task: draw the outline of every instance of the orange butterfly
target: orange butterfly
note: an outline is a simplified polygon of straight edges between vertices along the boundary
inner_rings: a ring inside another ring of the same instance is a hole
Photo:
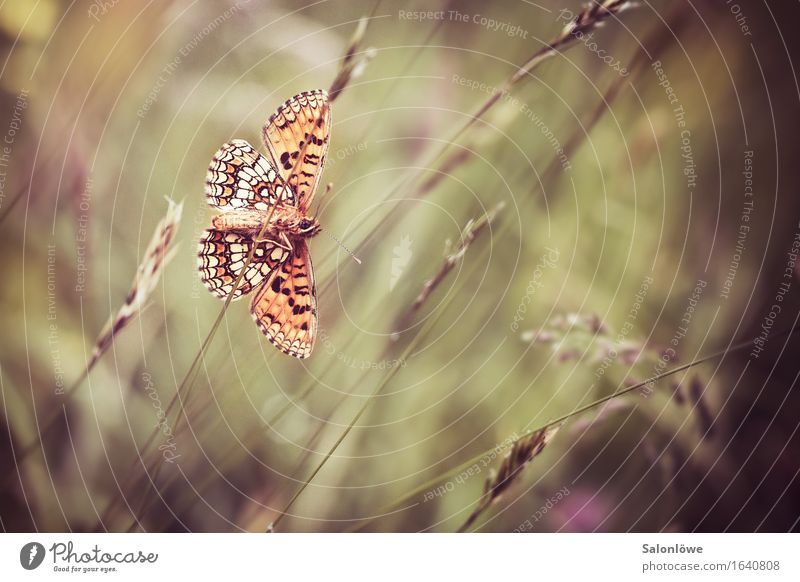
[[[307,214],[326,158],[331,122],[328,95],[323,89],[298,94],[285,102],[263,127],[262,137],[270,159],[265,158],[244,140],[234,140],[224,145],[214,156],[208,170],[205,189],[208,203],[221,212],[212,218],[212,228],[207,229],[201,239],[198,253],[200,277],[211,292],[223,299],[230,294],[251,250],[255,246],[252,259],[233,295],[234,300],[255,290],[249,309],[259,328],[276,347],[285,353],[300,358],[311,355],[317,331],[316,295],[311,261],[306,240],[321,231],[318,221]]]

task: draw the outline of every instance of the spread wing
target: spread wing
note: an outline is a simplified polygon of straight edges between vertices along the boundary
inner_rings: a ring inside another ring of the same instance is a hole
[[[236,279],[244,266],[253,243],[251,239],[234,232],[226,232],[211,228],[204,233],[200,240],[198,256],[198,265],[201,279],[212,294],[224,299],[229,295]],[[266,240],[259,243],[254,253],[253,258],[233,296],[236,299],[246,294],[269,278],[272,273],[289,258],[289,251],[276,245],[273,241]]]
[[[294,252],[280,267],[271,282],[260,289],[251,302],[251,313],[259,328],[276,347],[285,353],[300,358],[306,358],[311,354],[316,335],[317,323],[316,295],[310,255],[305,240],[297,241]]]
[[[285,181],[265,157],[258,153],[247,141],[236,139],[223,145],[214,156],[207,172],[205,191],[209,205],[224,211],[243,208],[252,208],[267,211],[279,201],[287,205],[296,206],[297,201],[291,188],[287,187]]]
[[[306,212],[312,201],[316,187],[322,171],[328,148],[331,119],[330,108],[327,92],[323,90],[316,90],[301,93],[289,99],[269,119],[262,131],[263,139],[273,164],[283,179],[294,191],[297,197],[297,205],[301,211]]]

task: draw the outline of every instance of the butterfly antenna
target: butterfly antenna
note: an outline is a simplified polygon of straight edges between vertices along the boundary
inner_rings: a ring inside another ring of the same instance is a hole
[[[327,235],[331,238],[342,248],[354,259],[354,261],[360,265],[363,262],[357,256],[334,235],[326,231],[325,231]]]
[[[333,183],[329,182],[326,186],[325,190],[322,196],[320,196],[316,216],[319,217],[323,209],[323,201],[327,202],[327,197],[333,187]],[[362,264],[362,261],[345,245],[335,236],[329,232],[325,231],[327,235],[331,238],[353,258],[356,263]]]

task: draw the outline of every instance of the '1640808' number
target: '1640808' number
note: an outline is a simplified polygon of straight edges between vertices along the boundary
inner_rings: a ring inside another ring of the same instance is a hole
[[[736,569],[739,570],[767,571],[774,570],[776,571],[780,569],[780,565],[779,561],[738,561],[736,564]]]

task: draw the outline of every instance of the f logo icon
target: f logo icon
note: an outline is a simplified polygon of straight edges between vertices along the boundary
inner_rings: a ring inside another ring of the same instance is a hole
[[[40,566],[44,559],[45,555],[45,549],[43,545],[37,542],[30,542],[23,546],[20,552],[20,562],[23,568],[27,570],[33,570]]]

